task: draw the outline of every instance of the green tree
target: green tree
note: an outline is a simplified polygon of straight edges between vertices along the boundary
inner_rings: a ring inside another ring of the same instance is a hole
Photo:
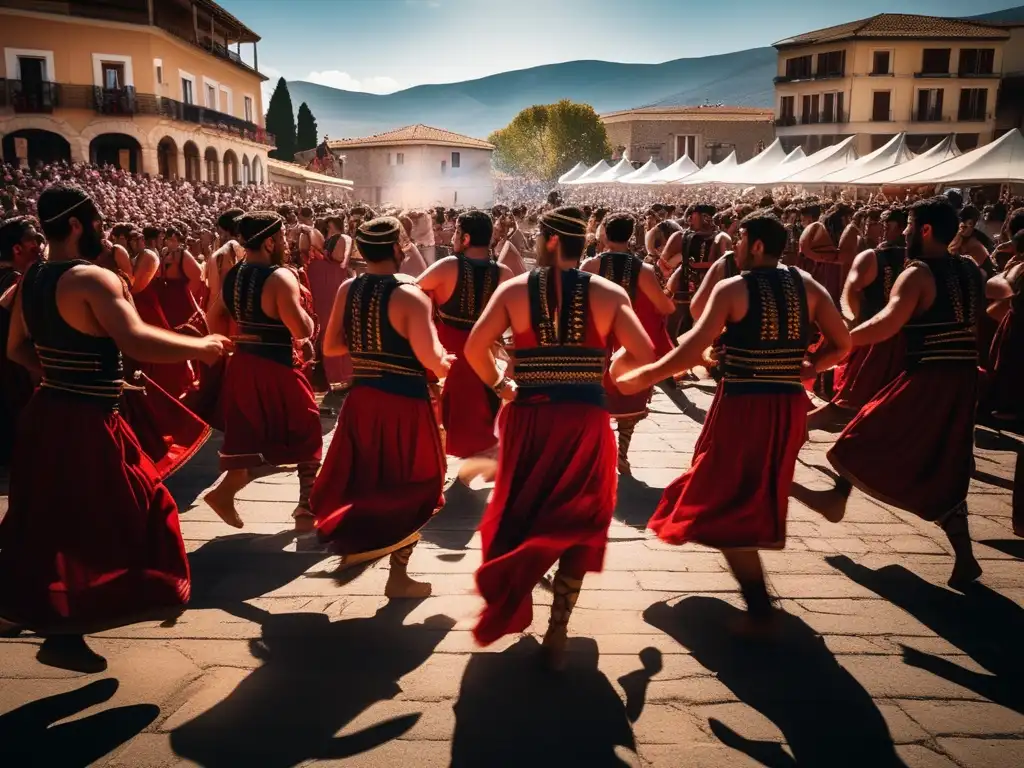
[[[298,109],[297,118],[296,145],[296,151],[299,152],[316,148],[318,144],[318,132],[317,123],[315,117],[309,108],[307,103],[303,102]]]
[[[296,149],[296,128],[294,112],[290,95],[286,81],[282,76],[279,80],[271,97],[266,115],[266,130],[275,135],[277,148],[268,154],[271,158],[292,162]]]
[[[493,158],[496,168],[505,172],[553,180],[580,161],[590,164],[611,156],[612,151],[604,125],[590,105],[563,100],[556,104],[531,106],[521,111],[506,127],[491,134],[488,140],[496,147]]]

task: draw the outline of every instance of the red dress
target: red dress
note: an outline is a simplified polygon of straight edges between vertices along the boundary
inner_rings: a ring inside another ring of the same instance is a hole
[[[341,235],[335,235],[325,241],[325,257],[316,252],[306,267],[314,308],[322,323],[326,323],[332,311],[335,298],[342,283],[350,276],[350,272],[341,263],[330,258]],[[348,355],[323,357],[323,367],[329,384],[347,384],[351,381],[352,373],[351,361]]]
[[[70,268],[85,261],[39,263],[28,271],[23,282],[25,317],[44,370],[43,382],[26,407],[19,430],[11,470],[9,511],[0,524],[0,615],[41,632],[90,632],[180,610],[190,597],[190,575],[175,504],[117,408],[123,377],[118,349],[112,340],[79,333],[64,322],[56,306],[56,282]]]
[[[389,321],[388,309],[391,296],[401,283],[397,277],[363,274],[349,286],[345,316],[345,332],[355,372],[351,391],[345,399],[324,465],[313,487],[310,502],[321,540],[329,542],[334,551],[343,555],[374,553],[382,556],[418,540],[420,530],[444,503],[443,489],[446,466],[438,426],[428,393],[426,372],[414,355],[408,341],[398,334]]]
[[[608,346],[589,318],[589,274],[572,269],[561,273],[563,300],[560,316],[555,318],[551,268],[539,268],[529,275],[532,330],[515,336],[516,400],[503,408],[499,418],[499,459],[494,493],[481,522],[483,561],[476,574],[477,587],[486,604],[473,633],[480,644],[489,644],[504,635],[525,630],[532,622],[532,589],[557,560],[577,577],[602,570],[609,526],[615,506],[617,482],[615,439],[604,404],[602,383]]]
[[[446,432],[446,451],[449,455],[465,458],[479,454],[493,448],[497,442],[495,422],[499,405],[498,398],[490,388],[483,383],[464,358],[464,346],[475,322],[479,317],[498,284],[500,273],[496,261],[476,262],[459,253],[459,275],[456,287],[449,300],[438,308],[438,334],[444,349],[457,357],[446,377],[441,397],[441,419]]]
[[[989,359],[989,371],[988,390],[985,400],[985,411],[1024,420],[1024,291],[1019,291],[1012,298],[1010,308],[999,324],[991,344]]]
[[[833,467],[853,485],[873,497],[932,522],[965,503],[973,465],[973,446],[978,378],[976,341],[978,316],[983,303],[982,276],[973,259],[950,257],[910,263],[930,270],[936,282],[936,297],[932,307],[903,327],[907,346],[905,370],[870,401],[845,428],[827,455]]]
[[[196,386],[196,372],[190,362],[167,364],[133,363],[134,367],[139,370],[174,398],[181,398]],[[133,302],[142,320],[148,324],[166,330],[174,330],[161,306],[159,291],[154,279],[144,289],[133,295]]]
[[[599,275],[615,283],[626,291],[635,308],[639,298],[643,298],[649,308],[650,304],[638,289],[643,263],[641,259],[629,253],[604,252],[599,257]],[[605,389],[607,409],[610,416],[618,420],[629,419],[644,419],[648,413],[648,403],[652,388],[630,395],[623,395],[615,385],[609,373],[605,372],[603,383]],[[620,346],[614,336],[608,339],[608,354],[610,358]],[[647,311],[648,320],[653,320],[653,312]]]
[[[671,545],[694,542],[722,549],[740,548],[777,549],[785,546],[788,499],[798,453],[806,437],[806,397],[799,377],[810,334],[804,282],[794,267],[753,270],[742,274],[749,293],[749,309],[743,320],[728,325],[720,340],[719,365],[723,375],[698,441],[690,469],[667,487],[647,527]]]

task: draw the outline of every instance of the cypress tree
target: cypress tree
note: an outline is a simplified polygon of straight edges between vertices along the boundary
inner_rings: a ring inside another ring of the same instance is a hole
[[[296,151],[299,152],[316,148],[318,141],[318,131],[315,117],[309,108],[307,103],[303,102],[298,109],[297,120],[297,128]]]
[[[277,148],[269,153],[269,157],[290,162],[293,161],[296,148],[296,127],[293,106],[286,81],[282,76],[279,80],[271,97],[266,115],[266,130],[275,135]]]

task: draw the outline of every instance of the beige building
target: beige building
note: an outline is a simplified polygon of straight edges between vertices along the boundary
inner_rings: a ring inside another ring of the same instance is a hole
[[[0,143],[5,161],[29,162],[65,159],[117,165],[132,171],[232,184],[265,182],[267,154],[274,146],[274,137],[264,131],[261,85],[267,79],[259,73],[256,45],[260,37],[211,0],[96,0],[60,3],[53,0],[0,0],[0,78]],[[252,45],[252,66],[241,57],[241,43]]]
[[[495,147],[486,141],[423,125],[418,124],[370,136],[327,141],[337,160],[341,175],[352,182],[354,199],[373,205],[389,204],[405,208],[442,206],[483,207],[491,205],[494,188],[490,158]],[[315,149],[295,154],[296,160],[305,165],[312,159]]]
[[[750,159],[774,140],[773,113],[770,109],[724,106],[653,106],[603,114],[601,118],[617,158],[625,153],[631,161],[643,163],[652,158],[660,165],[668,165],[686,154],[700,166],[709,161],[719,162],[735,150],[739,162]]]
[[[800,144],[808,153],[855,134],[857,151],[863,155],[877,148],[898,133],[906,131],[909,148],[918,152],[953,132],[962,151],[993,140],[996,127],[995,111],[1009,32],[1000,27],[957,19],[900,14],[881,14],[874,17],[799,35],[777,42],[778,70],[775,80],[776,133],[788,150]]]

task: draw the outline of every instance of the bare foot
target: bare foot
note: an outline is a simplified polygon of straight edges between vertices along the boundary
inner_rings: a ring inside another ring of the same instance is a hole
[[[36,658],[42,664],[58,668],[89,674],[104,672],[107,668],[107,660],[90,649],[81,635],[58,635],[46,638],[38,650]]]
[[[550,627],[544,637],[542,645],[543,660],[548,669],[558,672],[564,670],[566,665],[565,654],[567,642],[567,626],[561,625]]]
[[[316,520],[308,508],[300,505],[293,512],[294,526],[296,533],[304,534],[314,531],[316,527]]]
[[[389,598],[408,599],[422,599],[430,596],[432,588],[430,583],[416,581],[404,574],[399,574],[392,570],[389,575],[385,588],[385,596]]]
[[[234,506],[234,496],[220,485],[207,493],[203,500],[208,504],[225,523],[232,527],[240,529],[243,528],[244,524]]]
[[[957,589],[961,589],[977,580],[983,573],[981,566],[973,556],[968,557],[958,557],[955,561],[953,570],[951,575],[947,582],[948,586]]]

